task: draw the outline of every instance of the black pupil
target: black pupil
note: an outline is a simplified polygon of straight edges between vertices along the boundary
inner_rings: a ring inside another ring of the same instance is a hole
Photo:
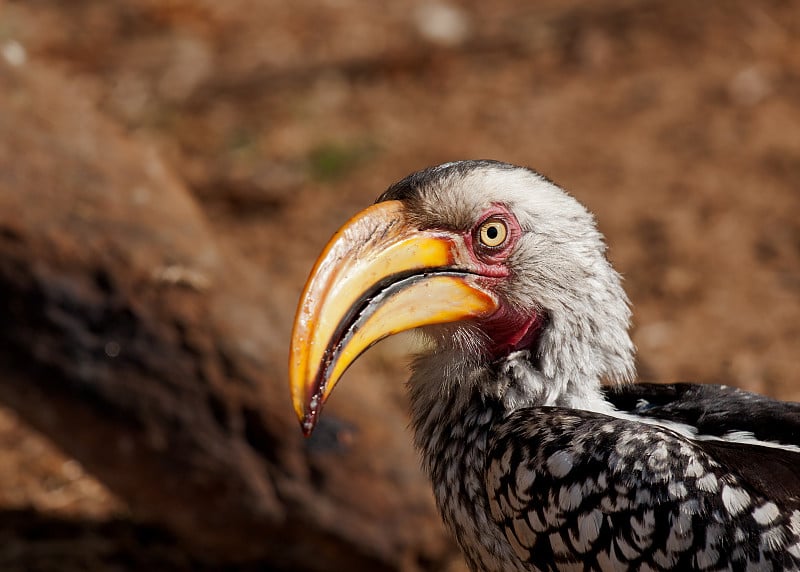
[[[499,233],[498,229],[494,226],[490,226],[487,230],[486,233],[488,238],[492,240],[496,239],[498,237]]]

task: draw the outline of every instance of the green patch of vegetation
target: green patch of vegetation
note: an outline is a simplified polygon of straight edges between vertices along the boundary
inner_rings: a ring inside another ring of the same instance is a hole
[[[339,180],[348,175],[355,169],[375,155],[377,150],[374,144],[368,142],[360,141],[353,143],[331,142],[320,144],[311,151],[308,158],[309,169],[314,179],[325,182]]]

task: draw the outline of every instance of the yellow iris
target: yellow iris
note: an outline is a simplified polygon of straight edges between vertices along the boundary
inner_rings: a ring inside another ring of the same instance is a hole
[[[493,248],[500,246],[504,243],[508,235],[508,231],[504,221],[497,219],[489,219],[481,225],[479,232],[479,241],[485,246]]]

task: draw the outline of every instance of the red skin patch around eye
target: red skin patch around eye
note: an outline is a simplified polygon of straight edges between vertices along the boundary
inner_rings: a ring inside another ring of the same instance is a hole
[[[504,205],[494,204],[482,214],[478,223],[470,230],[462,233],[463,238],[478,273],[488,277],[507,277],[510,271],[504,263],[513,250],[522,233],[519,223],[514,215]],[[477,238],[478,230],[488,219],[498,219],[505,223],[508,233],[506,240],[500,247],[494,248],[483,246]]]
[[[514,215],[503,204],[495,204],[480,216],[480,222],[471,229],[463,233],[463,240],[472,259],[473,268],[476,273],[486,278],[487,282],[496,284],[510,276],[511,272],[506,263],[522,233],[519,223]],[[521,313],[504,302],[500,309],[482,323],[481,327],[492,341],[490,351],[495,358],[518,350],[530,348],[534,345],[546,321],[546,317],[538,313]],[[482,224],[490,219],[498,219],[505,222],[509,236],[500,248],[483,247],[477,239],[478,230]]]

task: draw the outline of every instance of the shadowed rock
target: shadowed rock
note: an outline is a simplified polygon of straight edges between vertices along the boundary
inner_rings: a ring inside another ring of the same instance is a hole
[[[357,393],[350,414],[321,427],[317,442],[304,443],[288,402],[284,364],[291,309],[297,295],[217,242],[197,205],[151,146],[132,138],[100,115],[82,87],[52,72],[29,66],[13,70],[0,62],[0,275],[0,398],[77,459],[128,503],[137,516],[166,525],[202,552],[227,562],[260,560],[275,569],[338,570],[411,570],[434,567],[452,555],[407,439],[390,440],[373,437],[392,432],[401,434],[406,422],[400,406],[372,408],[368,404],[389,399]],[[365,383],[363,392],[381,393],[379,383]]]

